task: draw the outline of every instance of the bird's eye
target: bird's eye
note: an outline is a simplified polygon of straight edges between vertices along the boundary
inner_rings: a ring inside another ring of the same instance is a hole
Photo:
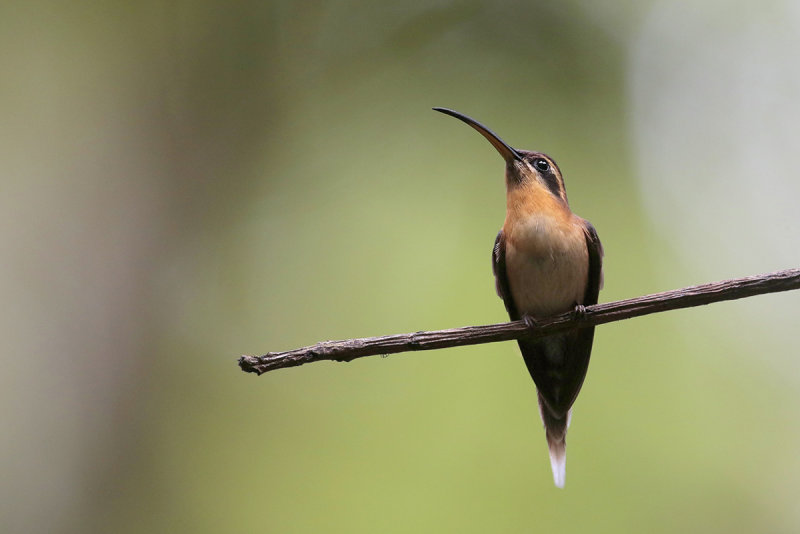
[[[533,164],[536,169],[542,172],[546,172],[550,170],[550,166],[546,159],[540,158],[538,158],[534,160]]]

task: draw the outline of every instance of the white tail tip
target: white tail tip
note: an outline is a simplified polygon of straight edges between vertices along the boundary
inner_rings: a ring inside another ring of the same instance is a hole
[[[551,447],[549,453],[555,486],[559,488],[563,488],[565,484],[566,456],[565,444],[562,442],[561,447]]]

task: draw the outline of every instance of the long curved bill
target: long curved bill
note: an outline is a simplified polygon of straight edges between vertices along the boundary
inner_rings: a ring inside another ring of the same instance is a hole
[[[501,138],[488,128],[470,117],[456,111],[450,109],[438,107],[434,107],[433,110],[452,116],[464,122],[472,127],[480,133],[491,143],[504,159],[507,163],[516,160],[518,161],[522,159],[521,154],[502,140]]]

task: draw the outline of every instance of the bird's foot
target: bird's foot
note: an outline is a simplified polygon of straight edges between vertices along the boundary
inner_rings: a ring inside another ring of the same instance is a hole
[[[586,317],[586,311],[585,306],[576,303],[573,312],[573,316],[575,320],[580,321],[584,320]]]
[[[526,326],[530,329],[535,329],[540,327],[539,323],[531,316],[527,314],[523,315],[522,319]]]

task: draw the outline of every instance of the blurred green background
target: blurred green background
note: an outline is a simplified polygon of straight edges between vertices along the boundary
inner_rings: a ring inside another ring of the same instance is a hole
[[[733,9],[721,2],[502,1],[419,2],[5,2],[0,5],[0,171],[4,369],[0,376],[0,532],[795,532],[800,530],[800,440],[796,310],[800,295],[789,293],[658,315],[599,327],[590,371],[571,423],[566,490],[554,489],[532,383],[513,343],[368,358],[348,364],[320,363],[257,377],[239,372],[236,357],[337,339],[504,321],[505,311],[494,290],[488,254],[505,211],[501,159],[484,139],[456,120],[429,111],[432,106],[452,107],[484,122],[516,147],[546,151],[561,164],[574,211],[595,223],[606,250],[604,301],[800,265],[796,178],[799,11],[786,0]]]

